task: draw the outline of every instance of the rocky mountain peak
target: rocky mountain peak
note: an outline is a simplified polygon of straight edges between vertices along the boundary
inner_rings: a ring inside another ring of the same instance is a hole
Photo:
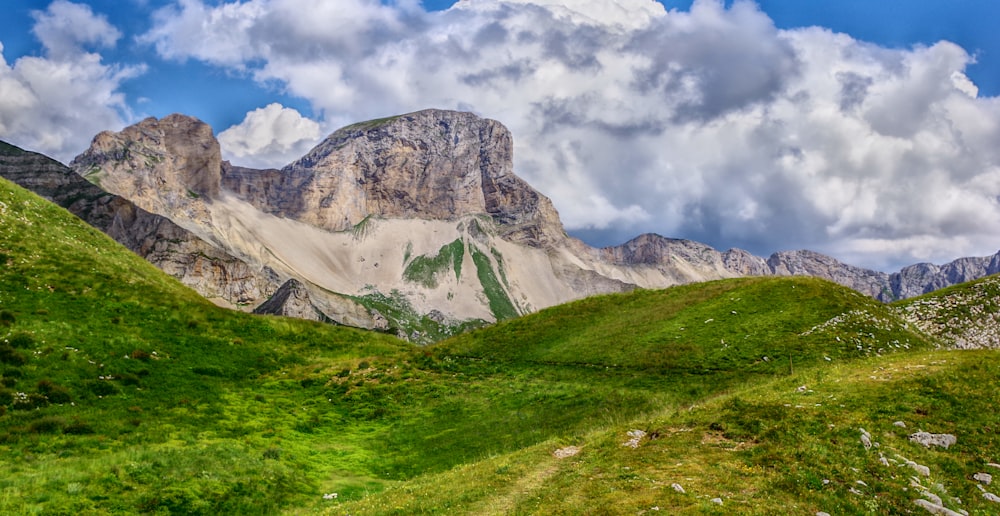
[[[257,171],[229,166],[224,169],[223,185],[263,211],[334,231],[347,230],[369,217],[393,219],[456,220],[469,215],[489,215],[509,238],[536,243],[562,235],[561,224],[550,201],[513,173],[513,147],[511,134],[501,123],[469,113],[443,110],[426,110],[394,117],[358,123],[336,131],[303,157],[280,171]]]
[[[73,160],[70,166],[80,174],[109,191],[132,200],[144,208],[157,213],[168,213],[196,198],[210,200],[219,196],[221,181],[221,150],[210,126],[195,118],[178,114],[174,114],[160,119],[150,117],[119,132],[104,131],[95,137],[89,149]]]

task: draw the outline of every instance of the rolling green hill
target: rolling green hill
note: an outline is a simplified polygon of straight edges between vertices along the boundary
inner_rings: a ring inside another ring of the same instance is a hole
[[[924,488],[948,506],[986,514],[993,508],[970,478],[1000,460],[1000,442],[991,413],[998,371],[992,352],[934,352],[935,342],[898,317],[895,309],[830,283],[808,278],[750,278],[587,299],[481,329],[422,349],[388,336],[282,318],[260,317],[219,309],[62,210],[0,180],[0,468],[0,513],[339,514],[671,513],[770,514],[777,507],[801,514],[908,512]],[[957,434],[959,442],[947,450],[927,449],[906,440],[917,429]],[[879,448],[862,446],[860,428],[865,428]],[[930,468],[925,477],[901,458]]]

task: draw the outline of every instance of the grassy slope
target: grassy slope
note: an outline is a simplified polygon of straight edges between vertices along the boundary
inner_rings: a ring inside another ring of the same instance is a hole
[[[871,452],[859,456],[856,425],[864,426],[888,447],[935,469],[965,501],[976,495],[954,475],[994,451],[993,435],[981,430],[990,396],[958,396],[981,382],[995,381],[995,369],[977,365],[977,355],[926,355],[927,342],[904,329],[888,308],[850,291],[813,279],[747,279],[589,299],[483,329],[426,349],[416,349],[384,336],[277,318],[259,318],[217,309],[67,214],[4,182],[0,188],[0,326],[0,334],[16,345],[4,350],[3,381],[11,398],[0,420],[0,460],[7,473],[0,482],[0,512],[111,512],[256,513],[329,511],[359,513],[635,512],[657,507],[699,511],[712,509],[710,494],[749,512],[768,513],[768,504],[841,512],[906,506],[902,471],[892,480],[870,466]],[[955,429],[961,440],[950,456],[909,449],[890,422],[896,418],[937,431]],[[634,449],[620,447],[632,427],[657,432],[660,437]],[[853,466],[872,489],[867,498],[846,496]],[[558,460],[549,455],[555,447],[582,445],[581,456]],[[14,405],[16,392],[34,394],[38,410]],[[891,380],[865,380],[880,368],[893,368]],[[684,484],[686,496],[668,489],[671,482]],[[804,383],[814,392],[794,391]]]
[[[332,481],[329,464],[343,468],[372,455],[372,445],[346,439],[336,451],[315,445],[312,435],[294,431],[315,417],[315,397],[298,382],[303,370],[343,369],[370,355],[388,356],[410,349],[395,339],[374,334],[285,319],[256,317],[219,309],[66,212],[5,181],[0,181],[0,322],[3,387],[0,392],[0,459],[5,474],[0,483],[0,513],[167,510],[195,512],[271,512],[290,503],[304,503]],[[338,410],[329,410],[322,417],[336,418]]]

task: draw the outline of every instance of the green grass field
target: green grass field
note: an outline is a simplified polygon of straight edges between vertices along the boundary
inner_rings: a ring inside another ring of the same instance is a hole
[[[937,350],[938,338],[920,333],[891,307],[827,282],[805,278],[749,278],[586,299],[462,334],[430,347],[413,346],[386,335],[281,318],[253,316],[219,309],[58,208],[0,179],[0,468],[0,513],[9,514],[680,514],[920,513],[914,501],[928,490],[950,508],[994,515],[1000,507],[985,499],[971,476],[1000,461],[1000,428],[995,419],[996,352]],[[948,449],[925,449],[906,438],[917,429],[957,435],[958,443]],[[859,438],[863,427],[880,446],[866,450]],[[928,477],[916,472],[905,459],[929,468]],[[572,446],[578,453],[560,459],[553,454]]]

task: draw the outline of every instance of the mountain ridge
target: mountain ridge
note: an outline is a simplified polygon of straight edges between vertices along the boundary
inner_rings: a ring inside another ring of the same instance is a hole
[[[286,284],[312,307],[290,310],[307,317],[393,332],[426,343],[477,320],[481,324],[596,294],[741,276],[804,275],[826,278],[885,302],[1000,272],[1000,257],[962,258],[945,265],[916,264],[891,274],[854,267],[813,251],[780,251],[764,259],[737,248],[722,252],[700,243],[646,233],[618,246],[595,248],[567,235],[550,200],[515,175],[513,168],[513,137],[502,124],[466,112],[427,110],[350,125],[333,133],[300,159],[280,169],[256,170],[222,161],[218,143],[207,124],[180,114],[145,120],[118,133],[104,132],[69,165],[76,173],[143,209],[167,219],[220,253],[246,264],[249,270],[269,272],[268,296]],[[437,265],[452,272],[436,283],[413,278],[414,263],[433,263],[442,250],[456,242],[456,257]],[[289,313],[276,303],[268,303],[269,313]],[[267,301],[263,295],[245,307],[252,309]]]

